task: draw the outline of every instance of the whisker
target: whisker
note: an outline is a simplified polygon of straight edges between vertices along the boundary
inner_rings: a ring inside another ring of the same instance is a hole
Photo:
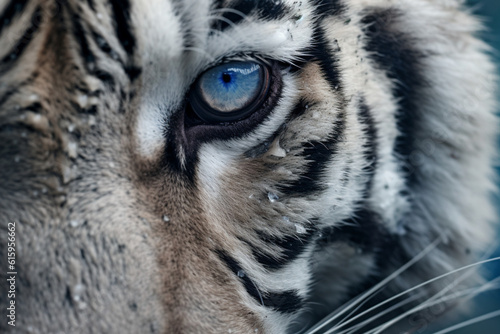
[[[209,19],[213,19],[216,20],[221,21],[227,24],[232,28],[234,29],[238,29],[238,25],[237,25],[233,22],[221,16],[210,16]]]
[[[483,292],[498,289],[500,288],[498,287],[493,288],[496,283],[500,281],[500,277],[499,277],[478,288],[472,288],[468,289],[445,296],[436,300],[433,300],[440,294],[437,294],[429,299],[430,300],[409,310],[382,325],[377,327],[366,333],[367,334],[378,334],[389,328],[400,320],[406,317],[419,311],[444,302],[462,297],[467,297],[471,298]]]
[[[500,256],[495,258],[489,259],[477,262],[454,270],[444,274],[440,275],[425,282],[419,284],[396,295],[364,311],[340,325],[335,327],[336,331],[337,330],[367,314],[392,301],[402,296],[422,287],[430,284],[436,281],[454,274],[463,271],[483,264],[500,260]],[[442,294],[442,291],[438,292]]]
[[[232,13],[240,16],[244,19],[246,19],[247,15],[240,11],[232,8],[219,8],[221,9],[216,9],[211,11],[211,13]]]
[[[364,293],[357,297],[351,302],[346,304],[348,305],[345,308],[339,311],[336,310],[322,320],[316,325],[305,334],[312,334],[316,333],[321,329],[330,323],[356,306],[367,298],[374,294],[383,287],[406,270],[424,257],[437,247],[442,240],[438,238],[412,259],[395,271],[390,275]]]
[[[262,295],[257,286],[253,281],[254,280],[250,280],[255,288],[259,296],[262,306],[266,307],[265,306]]]
[[[498,310],[467,320],[447,328],[433,334],[443,334],[469,326],[486,320],[500,316],[500,310]]]
[[[342,331],[337,333],[338,334],[343,334],[350,333],[354,331],[364,327],[373,321],[379,318],[384,315],[389,313],[396,309],[401,307],[414,301],[418,299],[419,297],[418,295],[414,295],[410,297],[386,309],[374,316],[362,322]],[[338,327],[334,327],[331,331],[334,332],[332,331],[338,330]]]

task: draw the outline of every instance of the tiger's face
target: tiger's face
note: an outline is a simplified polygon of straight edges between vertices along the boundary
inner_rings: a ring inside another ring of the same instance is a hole
[[[489,223],[495,218],[488,197],[495,130],[492,67],[482,43],[473,36],[479,25],[453,1],[370,1],[358,0],[328,1],[157,1],[31,1],[0,1],[0,205],[2,269],[6,267],[7,222],[16,222],[17,316],[16,328],[1,322],[1,331],[47,333],[281,333],[303,329],[415,258],[427,245],[435,243],[422,259],[390,281],[376,300],[382,300],[428,279],[473,261],[491,237]],[[438,282],[418,290],[423,300],[449,282]]]

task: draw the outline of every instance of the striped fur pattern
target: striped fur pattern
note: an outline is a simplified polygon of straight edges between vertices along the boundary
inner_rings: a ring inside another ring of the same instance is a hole
[[[493,66],[486,45],[474,36],[482,27],[458,0],[148,0],[0,0],[0,264],[6,268],[6,222],[16,220],[18,284],[16,328],[0,322],[1,333],[274,333],[298,332],[407,263],[436,239],[439,244],[424,258],[391,282],[376,299],[382,300],[433,277],[472,262],[491,241],[495,215],[489,197],[494,188],[492,164],[496,131]],[[192,84],[202,72],[225,61],[258,60],[270,65],[272,84],[266,102],[249,118],[228,124],[189,124],[186,97]],[[443,281],[418,290],[421,302],[443,287]],[[461,284],[476,282],[476,275],[469,275]]]

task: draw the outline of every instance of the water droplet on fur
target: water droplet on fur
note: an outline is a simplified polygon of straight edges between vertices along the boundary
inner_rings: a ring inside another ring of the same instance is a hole
[[[338,40],[334,40],[334,42],[332,46],[332,50],[333,52],[337,52],[341,50],[341,49],[338,43]]]
[[[238,270],[237,275],[238,277],[243,278],[247,275],[246,274],[244,270]]]
[[[102,20],[103,16],[101,13],[97,13],[96,16],[99,20]]]
[[[39,96],[36,94],[31,94],[28,99],[29,99],[30,102],[35,102],[39,101]]]
[[[286,157],[286,152],[280,145],[280,144],[279,140],[276,140],[272,145],[269,150],[268,153],[273,156],[282,158],[285,157]]]
[[[69,142],[67,146],[67,148],[68,156],[71,158],[75,158],[77,157],[78,145],[76,142]]]
[[[309,105],[307,103],[304,107],[305,109],[309,109]]]
[[[299,14],[298,14],[293,17],[291,18],[297,23],[298,23],[302,21],[303,19],[303,15]]]
[[[407,234],[407,231],[405,226],[403,226],[405,225],[401,223],[397,225],[397,229],[396,231],[398,235],[403,236]]]
[[[75,129],[76,128],[75,124],[72,123],[68,125],[68,130],[71,134]]]
[[[85,309],[87,306],[87,304],[86,303],[82,301],[82,294],[84,293],[85,289],[85,288],[82,284],[78,284],[73,287],[72,295],[73,293],[73,300],[74,300],[76,304],[78,309],[81,310]]]
[[[248,198],[251,199],[255,198],[254,197],[254,194],[250,194]]]
[[[96,120],[95,116],[91,115],[90,115],[88,119],[88,123],[90,127],[91,125],[91,127],[96,125]]]
[[[295,224],[296,232],[299,234],[305,234],[307,231],[305,227],[299,224]]]
[[[84,94],[77,96],[77,101],[79,105],[81,108],[85,108],[88,104],[88,96]]]
[[[76,167],[74,168],[71,167],[66,165],[66,166],[63,167],[63,183],[66,184],[70,182],[76,178],[77,171]]]
[[[36,123],[38,123],[42,120],[42,116],[38,114],[34,114],[32,117],[32,121]]]
[[[79,310],[83,310],[86,309],[87,305],[85,302],[80,301],[80,302],[77,303],[77,306]]]
[[[277,201],[278,200],[279,200],[278,194],[277,196],[275,193],[269,192],[268,194],[268,198],[271,203],[273,203]]]
[[[113,162],[109,162],[108,166],[111,168],[115,168],[115,164]]]
[[[285,216],[282,217],[282,219],[286,222],[284,223],[288,223],[289,225],[290,221],[289,217]]]
[[[74,228],[78,227],[80,225],[80,221],[78,220],[71,220],[70,222],[70,226]]]
[[[81,295],[84,293],[85,289],[85,287],[81,284],[76,284],[73,288],[73,300],[76,301],[80,301],[82,297]]]
[[[163,221],[165,222],[169,222],[170,220],[170,219],[167,215],[163,215]]]

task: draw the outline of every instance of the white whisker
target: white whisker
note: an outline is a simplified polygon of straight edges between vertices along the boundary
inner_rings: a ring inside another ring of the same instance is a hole
[[[340,325],[335,327],[336,331],[337,330],[367,314],[388,303],[402,296],[422,287],[430,284],[436,281],[454,274],[463,271],[483,264],[500,260],[500,256],[495,258],[489,259],[477,262],[454,270],[431,279],[427,281],[417,285],[398,294],[366,310],[352,318]],[[441,290],[438,294],[443,293]]]
[[[233,13],[240,16],[244,19],[246,19],[247,15],[240,11],[232,8],[219,8],[221,9],[216,9],[211,11],[211,13]]]
[[[409,261],[383,280],[358,297],[352,302],[348,304],[345,308],[339,311],[335,311],[321,321],[307,332],[306,334],[312,334],[317,333],[321,329],[342,315],[346,313],[351,309],[356,307],[360,303],[370,296],[377,292],[395,278],[405,271],[432,251],[441,241],[440,237]]]
[[[479,322],[485,321],[492,318],[500,316],[500,310],[497,310],[468,320],[447,328],[433,334],[443,334],[460,329]]]
[[[461,297],[467,297],[471,298],[485,291],[496,290],[499,287],[493,288],[498,281],[500,281],[500,277],[478,288],[472,288],[464,290],[459,292],[455,292],[450,295],[442,297],[436,300],[434,300],[439,294],[439,293],[432,297],[428,301],[409,310],[382,325],[377,327],[372,330],[367,332],[366,334],[378,334],[389,328],[400,320],[405,318],[410,315],[422,310],[441,303],[452,300],[457,299]]]
[[[340,334],[350,333],[354,331],[364,327],[373,321],[383,316],[384,315],[389,313],[396,309],[401,307],[414,301],[418,299],[419,297],[418,295],[414,295],[388,308],[374,316],[362,322],[340,332],[337,333]],[[338,330],[338,327],[335,327],[329,331],[332,332],[332,333],[337,330]]]

